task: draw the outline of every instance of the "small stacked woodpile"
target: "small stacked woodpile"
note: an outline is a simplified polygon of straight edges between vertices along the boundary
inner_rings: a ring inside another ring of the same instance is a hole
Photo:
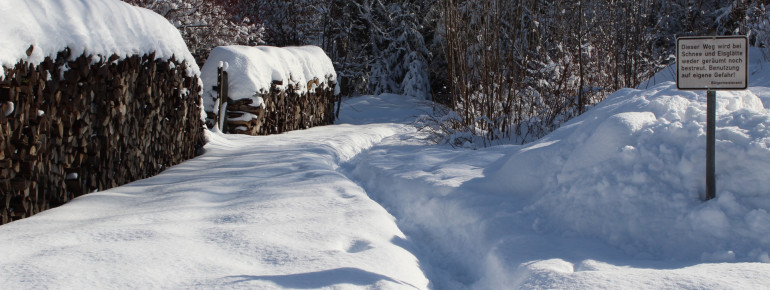
[[[204,125],[201,115],[199,78],[186,75],[186,64],[171,60],[156,59],[154,54],[121,58],[116,55],[110,57],[80,56],[71,61],[70,50],[63,50],[55,59],[47,58],[37,66],[21,60],[13,68],[5,68],[5,75],[0,81],[0,199],[0,224],[29,216],[46,209],[60,205],[80,195],[97,190],[103,190],[157,174],[166,168],[193,157],[200,151],[205,142]]]
[[[297,48],[285,48],[289,50],[294,49],[304,53],[309,50],[308,55],[321,59],[310,60],[299,58],[294,71],[286,71],[286,80],[273,80],[266,84],[250,84],[263,89],[252,91],[246,91],[232,86],[256,81],[242,75],[249,73],[243,67],[224,69],[220,65],[216,73],[216,85],[212,85],[210,79],[205,76],[210,62],[223,62],[219,59],[209,59],[203,69],[202,77],[205,85],[211,85],[209,92],[211,95],[208,101],[217,105],[206,105],[207,121],[208,127],[221,126],[220,130],[225,133],[256,135],[276,134],[294,130],[310,128],[316,126],[332,124],[335,119],[335,105],[339,100],[339,95],[335,94],[336,76],[330,61],[320,48],[312,47],[301,47]],[[242,47],[227,51],[216,48],[211,57],[219,56],[225,59],[232,53],[248,53],[264,47],[253,48]],[[315,65],[315,76],[308,73],[311,69],[301,69],[302,65]],[[277,74],[274,68],[264,68],[274,79]],[[228,81],[234,77],[239,77],[240,81],[234,85]],[[245,58],[252,61],[260,59],[260,55]],[[226,110],[222,111],[220,105],[226,103]],[[322,70],[322,65],[327,72],[317,73]],[[263,62],[250,65],[261,66]],[[283,48],[268,48],[272,50],[279,50]],[[237,90],[242,94],[230,93]],[[242,65],[243,60],[236,61]],[[295,56],[288,53],[288,57]],[[301,61],[316,63],[310,64]],[[301,78],[297,76],[304,73]]]
[[[325,89],[319,86],[311,92],[302,94],[297,92],[292,85],[288,85],[286,90],[279,89],[280,82],[273,83],[268,93],[258,95],[264,99],[264,104],[255,104],[253,98],[245,98],[237,100],[228,99],[226,114],[227,118],[222,129],[222,132],[252,135],[262,135],[277,134],[294,130],[310,128],[316,126],[333,124],[335,119],[334,108],[337,97],[332,89],[335,85],[333,81],[326,80],[332,87]],[[314,79],[313,83],[319,83],[318,79]],[[208,112],[209,117],[217,118]]]

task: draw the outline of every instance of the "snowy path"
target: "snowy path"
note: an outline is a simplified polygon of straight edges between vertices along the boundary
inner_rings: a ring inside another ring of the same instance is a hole
[[[205,155],[169,169],[158,176],[102,192],[86,195],[58,208],[0,227],[0,289],[59,288],[231,288],[316,288],[346,286],[407,289],[426,289],[428,282],[411,252],[411,244],[397,227],[392,216],[368,197],[362,189],[337,171],[339,164],[384,138],[403,130],[403,125],[386,123],[369,125],[335,125],[269,137],[221,136],[213,135]]]
[[[649,131],[677,133],[643,142],[636,139],[612,139],[610,134],[625,136],[622,130],[605,123],[617,121],[616,108],[636,109],[637,98],[648,98],[655,107],[697,114],[699,103],[665,95],[676,93],[665,87],[662,91],[629,91],[551,136],[527,146],[506,145],[476,150],[426,145],[407,124],[424,107],[412,98],[390,95],[361,97],[345,102],[341,124],[265,137],[212,135],[205,155],[167,170],[160,175],[106,191],[83,196],[59,208],[0,227],[0,289],[35,288],[335,288],[420,289],[605,288],[766,289],[770,282],[770,264],[767,260],[770,226],[762,183],[751,183],[765,173],[770,155],[761,143],[742,142],[749,151],[727,146],[746,171],[747,184],[708,203],[680,197],[680,208],[665,208],[663,195],[650,197],[633,192],[618,195],[612,186],[631,188],[622,178],[631,175],[623,162],[605,169],[600,165],[578,176],[585,184],[573,187],[553,181],[572,177],[561,154],[573,154],[586,136],[603,136],[607,142],[632,142],[640,151],[687,143],[692,137],[669,128]],[[769,142],[770,119],[766,111],[740,110],[731,118],[753,120],[740,125],[755,138]],[[673,163],[687,158],[639,154],[649,161],[619,150],[620,160],[640,164]],[[710,229],[697,225],[719,217],[731,227],[719,229],[730,234],[713,237]],[[676,196],[681,181],[661,184],[640,184]],[[631,222],[638,219],[671,226],[644,227]],[[691,246],[687,243],[703,236],[708,240]],[[683,105],[656,104],[669,99]],[[642,175],[654,177],[656,172],[641,170]],[[647,237],[670,233],[664,240]],[[569,221],[589,229],[570,228]],[[761,191],[755,195],[740,195],[751,190]],[[737,134],[723,135],[727,143]],[[628,240],[639,248],[622,246]],[[620,211],[607,204],[625,206]],[[584,198],[574,200],[573,192]],[[604,227],[611,230],[589,231]]]
[[[595,239],[583,237],[580,233],[549,233],[536,228],[539,216],[528,208],[537,197],[511,194],[512,189],[489,183],[487,176],[501,165],[496,163],[510,151],[517,151],[517,146],[458,151],[450,148],[418,146],[388,138],[343,167],[354,180],[361,183],[370,195],[398,218],[398,225],[415,245],[416,253],[434,289],[705,289],[766,289],[770,282],[770,263],[703,263],[696,261],[661,260],[643,256],[628,255],[616,247]]]
[[[459,150],[443,146],[427,146],[418,140],[395,136],[389,137],[342,165],[342,171],[364,187],[370,196],[396,217],[399,227],[415,245],[415,252],[434,289],[767,289],[770,284],[770,261],[767,257],[770,229],[765,180],[768,171],[770,114],[757,101],[765,96],[763,86],[752,88],[751,92],[720,95],[723,155],[733,159],[723,161],[720,168],[735,166],[731,171],[722,171],[722,190],[715,201],[704,203],[697,198],[697,191],[686,187],[702,175],[687,170],[687,161],[701,159],[703,141],[691,127],[702,127],[702,94],[677,92],[672,82],[648,91],[626,90],[550,136],[526,146],[505,145],[475,150]],[[640,127],[652,137],[637,137],[632,132]],[[623,117],[658,116],[651,126],[648,120]],[[730,180],[745,180],[740,185],[730,184]],[[638,150],[629,155],[627,148]]]

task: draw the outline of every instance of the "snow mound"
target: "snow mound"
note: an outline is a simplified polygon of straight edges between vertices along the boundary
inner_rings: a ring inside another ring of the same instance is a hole
[[[297,93],[303,94],[314,89],[318,86],[324,87],[332,85],[326,81],[336,82],[336,74],[332,62],[321,48],[314,46],[290,47],[281,48],[266,46],[251,47],[247,46],[224,46],[214,48],[202,69],[201,78],[204,84],[204,106],[207,111],[216,111],[216,99],[218,95],[213,88],[217,83],[218,68],[222,66],[228,73],[229,91],[230,98],[235,100],[251,98],[258,104],[262,101],[259,95],[268,93],[274,81],[282,83],[277,87],[284,91],[290,84]],[[319,82],[310,82],[317,79]]]
[[[158,59],[174,59],[178,61],[186,61],[188,65],[187,71],[188,75],[199,75],[199,68],[177,29],[163,17],[147,9],[135,7],[117,0],[5,0],[0,7],[0,38],[3,42],[0,46],[0,66],[11,67],[21,59],[36,65],[43,61],[46,57],[55,57],[57,53],[67,48],[71,49],[73,58],[85,54],[106,57],[116,54],[121,57],[154,53]],[[31,54],[27,56],[29,46],[33,46]]]
[[[536,200],[524,210],[534,217],[533,227],[536,231],[597,238],[640,258],[663,258],[679,260],[726,261],[767,261],[770,249],[770,180],[767,176],[770,162],[770,113],[752,90],[717,92],[717,129],[716,133],[717,199],[703,203],[705,192],[705,127],[706,107],[705,92],[678,91],[673,82],[663,82],[646,90],[624,89],[617,92],[591,110],[542,139],[512,153],[499,170],[493,173],[490,181],[519,194],[533,196]]]

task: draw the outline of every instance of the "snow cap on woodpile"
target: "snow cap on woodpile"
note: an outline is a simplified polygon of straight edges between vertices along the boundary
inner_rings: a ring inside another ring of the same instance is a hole
[[[287,90],[290,84],[296,93],[304,94],[319,87],[324,88],[336,85],[336,73],[330,59],[321,48],[314,46],[288,47],[281,48],[268,46],[224,46],[214,48],[202,69],[201,76],[204,86],[203,100],[206,111],[212,112],[217,110],[215,100],[219,96],[213,88],[217,83],[218,68],[221,67],[228,72],[229,87],[229,97],[234,100],[250,98],[254,99],[254,104],[259,104],[263,101],[259,95],[269,92],[272,85],[275,81],[279,90]]]
[[[199,68],[177,29],[165,18],[149,10],[133,6],[118,0],[3,0],[0,10],[0,67],[12,67],[21,60],[37,65],[47,57],[55,58],[57,53],[69,47],[73,58],[83,55],[109,58],[114,54],[122,58],[134,55],[148,55],[155,52],[155,58],[167,60],[173,58],[179,62],[186,61],[188,76],[200,75]],[[4,75],[5,68],[1,68],[0,75]]]

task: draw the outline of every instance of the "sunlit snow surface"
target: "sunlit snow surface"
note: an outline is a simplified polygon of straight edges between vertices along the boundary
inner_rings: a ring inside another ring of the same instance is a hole
[[[463,288],[496,289],[513,287],[574,288],[710,288],[757,287],[770,285],[770,237],[769,193],[770,152],[768,148],[770,117],[751,92],[733,93],[720,92],[718,143],[718,199],[703,203],[705,139],[703,131],[705,112],[703,93],[676,92],[672,82],[648,91],[624,90],[546,138],[525,146],[500,146],[476,150],[457,150],[438,146],[430,147],[396,138],[388,138],[342,167],[397,218],[399,226],[419,248],[417,254],[436,289]]]
[[[499,146],[476,150],[455,150],[440,146],[428,147],[417,142],[389,137],[342,167],[398,219],[399,226],[418,247],[417,255],[436,289],[472,288],[485,289],[520,288],[764,288],[770,284],[770,113],[767,109],[768,70],[756,66],[767,66],[766,62],[754,61],[750,91],[718,92],[717,149],[717,199],[703,203],[705,180],[705,92],[678,91],[671,81],[653,84],[646,90],[624,89],[543,139],[524,146]]]
[[[169,169],[158,176],[83,197],[27,219],[0,226],[0,288],[383,288],[387,289],[638,288],[756,289],[770,286],[770,113],[766,108],[767,70],[754,70],[750,91],[718,93],[717,150],[717,199],[703,203],[705,139],[705,92],[678,92],[672,82],[657,83],[644,90],[624,89],[543,139],[524,146],[508,145],[472,150],[426,144],[409,124],[426,105],[409,97],[391,95],[369,96],[347,100],[342,107],[342,120],[335,125],[265,137],[211,135],[204,155]]]
[[[147,9],[136,7],[118,0],[3,0],[0,8],[0,66],[13,67],[20,59],[37,65],[47,57],[55,58],[56,54],[68,48],[73,59],[84,54],[93,57],[95,61],[99,60],[98,56],[105,60],[114,54],[122,58],[128,56],[154,53],[154,57],[165,60],[173,58],[188,65],[186,69],[189,75],[200,75],[199,68],[177,29],[162,16]],[[0,67],[0,74],[5,70]],[[27,50],[33,45],[32,51]]]
[[[374,125],[361,126],[339,125],[268,137],[222,136],[213,134],[205,155],[166,170],[160,175],[106,191],[86,195],[58,208],[0,227],[0,289],[27,289],[48,286],[55,288],[107,287],[128,288],[260,288],[264,287],[309,288],[337,286],[372,286],[378,288],[426,288],[427,282],[412,251],[411,244],[397,227],[392,216],[366,195],[363,189],[337,171],[336,166],[385,137],[404,131],[399,125]]]

